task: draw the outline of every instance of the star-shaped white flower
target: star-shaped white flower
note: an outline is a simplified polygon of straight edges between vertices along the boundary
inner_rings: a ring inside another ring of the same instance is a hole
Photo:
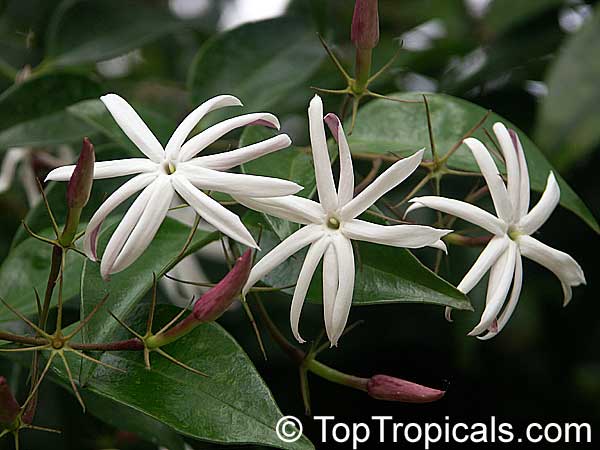
[[[489,152],[481,142],[473,137],[463,141],[471,150],[490,191],[497,217],[478,207],[458,200],[431,196],[414,198],[408,212],[421,207],[427,207],[453,215],[481,227],[494,235],[477,260],[458,286],[459,290],[467,295],[490,269],[485,309],[479,323],[469,334],[475,336],[489,330],[481,339],[492,338],[501,331],[511,317],[518,301],[522,285],[522,255],[551,270],[560,279],[564,294],[564,306],[568,304],[572,296],[571,287],[586,283],[584,274],[578,263],[569,255],[546,245],[531,236],[545,223],[559,202],[560,190],[554,175],[550,172],[545,190],[538,203],[529,211],[530,191],[528,169],[522,146],[516,133],[506,128],[502,123],[495,123],[493,129],[501,148],[507,170],[507,183],[505,184]],[[512,290],[506,306],[502,309],[512,285]]]
[[[350,150],[340,120],[332,113],[323,118],[323,105],[319,96],[315,96],[311,102],[308,110],[312,150],[318,194],[320,203],[298,196],[252,199],[240,196],[234,196],[241,203],[252,209],[301,224],[306,225],[283,241],[255,265],[244,288],[245,292],[268,273],[292,255],[306,246],[310,246],[298,278],[292,301],[290,317],[292,331],[297,341],[304,342],[299,333],[299,318],[311,279],[321,259],[323,259],[323,302],[325,327],[331,344],[336,345],[344,329],[352,302],[355,274],[354,256],[351,241],[356,240],[407,248],[430,246],[445,250],[445,244],[439,239],[451,231],[416,225],[383,226],[356,219],[382,196],[406,179],[421,163],[423,150],[394,164],[354,198],[354,177]],[[326,140],[324,121],[327,123],[339,146],[340,171],[339,185],[336,192]]]
[[[225,172],[226,170],[274,151],[287,147],[291,142],[288,136],[283,134],[258,143],[220,154],[196,157],[198,153],[233,129],[249,125],[263,125],[279,129],[279,123],[276,117],[267,113],[254,113],[231,118],[210,127],[185,142],[188,136],[198,123],[209,111],[228,106],[240,106],[241,102],[235,97],[228,95],[217,96],[205,102],[189,114],[177,128],[164,148],[130,105],[122,98],[114,94],[109,94],[100,98],[119,126],[137,147],[148,158],[134,158],[111,161],[97,162],[94,168],[94,179],[100,179],[137,174],[118,189],[101,205],[89,222],[84,239],[84,250],[90,259],[97,260],[97,241],[100,228],[104,220],[115,208],[137,192],[141,192],[126,213],[111,237],[101,260],[101,274],[105,278],[128,267],[144,252],[157,232],[167,213],[173,198],[176,193],[205,220],[226,235],[250,247],[257,247],[256,243],[237,215],[225,208],[200,189],[232,194],[242,194],[252,197],[287,195],[295,193],[302,189],[299,185],[286,180]],[[75,166],[66,166],[54,170],[48,175],[47,180],[68,181]]]

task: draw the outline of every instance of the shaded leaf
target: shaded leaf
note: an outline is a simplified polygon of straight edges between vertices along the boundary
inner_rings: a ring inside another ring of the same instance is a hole
[[[535,139],[558,168],[567,168],[586,156],[600,141],[600,90],[597,83],[600,78],[600,9],[597,8],[593,17],[584,25],[580,31],[567,41],[547,75],[548,95],[543,99],[537,120]]]
[[[208,374],[208,377],[201,377],[179,367],[157,355],[152,355],[152,370],[146,370],[141,352],[118,352],[106,353],[101,357],[104,362],[125,370],[126,374],[102,367],[98,368],[82,390],[84,397],[89,392],[135,410],[167,425],[184,435],[201,440],[226,444],[260,444],[290,450],[313,449],[312,444],[304,436],[296,443],[283,443],[277,436],[275,429],[277,422],[282,416],[270,391],[239,344],[217,323],[206,323],[163,349],[182,362]],[[123,318],[135,329],[142,330],[145,326],[148,307],[139,307]],[[179,309],[160,304],[155,317],[157,327],[162,326],[177,314]],[[107,337],[116,340],[129,338],[126,331],[119,329]],[[55,368],[63,380],[67,379],[62,364],[56,364]]]
[[[104,0],[100,2],[87,0],[63,0],[52,16],[47,33],[47,54],[50,64],[60,66],[72,65],[100,61],[123,54],[146,44],[180,28],[184,23],[171,15],[167,9],[160,9],[143,2],[127,0]]]
[[[197,104],[219,93],[227,93],[239,97],[250,112],[262,109],[270,110],[294,88],[303,86],[311,75],[317,70],[324,56],[323,51],[314,32],[306,27],[302,21],[290,18],[278,18],[243,25],[221,35],[206,43],[200,50],[191,68],[189,83],[193,103]],[[208,117],[208,121],[214,121],[232,111],[225,111],[221,114],[215,112]]]
[[[24,314],[31,315],[37,312],[34,289],[38,291],[39,295],[43,298],[50,269],[52,247],[33,238],[29,237],[12,249],[0,267],[0,295],[4,300]],[[66,268],[64,276],[63,300],[66,301],[79,294],[80,280],[84,257],[69,251],[66,262]],[[0,306],[0,322],[11,321],[17,319],[5,306]],[[53,303],[58,299],[58,288],[54,290]],[[49,229],[41,233],[46,236],[54,237]]]

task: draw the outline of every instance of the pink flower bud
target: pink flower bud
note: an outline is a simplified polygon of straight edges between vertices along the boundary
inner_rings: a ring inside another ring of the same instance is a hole
[[[368,394],[375,399],[391,401],[397,401],[409,403],[426,403],[438,400],[444,396],[445,391],[435,389],[424,386],[401,379],[385,375],[375,375],[368,381],[367,388]]]
[[[194,305],[193,314],[197,321],[206,322],[214,321],[224,313],[232,303],[235,298],[241,291],[249,276],[252,265],[252,251],[249,249],[238,259],[230,272],[216,285],[198,299]]]
[[[81,152],[75,168],[67,187],[67,199],[68,207],[80,209],[86,205],[89,199],[93,181],[95,159],[94,146],[86,136],[83,140]]]
[[[378,45],[379,37],[378,0],[356,0],[351,30],[351,39],[357,49],[372,49]]]
[[[0,375],[0,425],[9,425],[14,422],[20,412],[20,408],[11,391],[5,378]]]

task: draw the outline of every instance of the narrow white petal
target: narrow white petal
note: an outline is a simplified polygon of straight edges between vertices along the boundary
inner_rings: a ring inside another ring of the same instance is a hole
[[[319,223],[323,221],[326,214],[321,205],[312,200],[297,196],[290,196],[267,198],[253,198],[235,195],[234,200],[250,209],[268,214],[283,219],[302,224]]]
[[[301,191],[302,187],[293,182],[276,178],[224,172],[214,170],[196,166],[191,166],[187,163],[183,163],[178,167],[177,172],[183,176],[193,184],[197,188],[225,193],[233,195],[242,195],[250,197],[273,197],[291,195]]]
[[[295,232],[279,244],[257,262],[252,269],[248,279],[243,289],[243,293],[246,294],[250,288],[276,267],[301,249],[322,237],[323,233],[320,226],[314,225],[308,225]]]
[[[19,177],[22,185],[25,191],[26,196],[28,200],[29,207],[32,208],[37,205],[37,204],[41,198],[41,195],[35,172],[31,164],[27,163],[21,165],[19,169]]]
[[[112,268],[112,273],[120,272],[130,266],[147,248],[156,234],[168,211],[174,192],[169,177],[165,176],[160,176],[154,183],[152,196],[148,200],[146,207],[138,222],[135,226],[118,256]]]
[[[553,173],[551,171],[547,180],[546,187],[538,203],[533,207],[529,213],[522,217],[518,224],[519,229],[525,234],[530,235],[537,231],[548,219],[560,201],[560,189]]]
[[[486,334],[480,337],[481,340],[487,340],[492,338],[502,331],[502,330],[506,325],[511,317],[518,303],[522,287],[523,276],[522,259],[520,253],[517,251],[516,256],[515,268],[513,282],[511,293],[508,301],[497,320],[497,329],[494,331],[490,331]]]
[[[293,296],[290,312],[290,320],[292,332],[298,342],[303,343],[306,341],[300,336],[299,329],[299,320],[306,295],[315,271],[325,251],[329,244],[329,240],[326,236],[311,244],[307,253],[300,272],[297,281]]]
[[[471,336],[476,336],[488,330],[496,319],[505,301],[510,289],[514,274],[517,250],[516,244],[511,242],[508,247],[491,269],[486,299],[486,306],[479,323],[469,334]]]
[[[352,302],[355,276],[355,271],[354,256],[351,241],[337,232],[332,238],[338,265],[339,282],[333,309],[331,321],[331,333],[328,334],[329,339],[332,346],[337,346],[339,339],[343,332],[347,322]]]
[[[428,247],[434,248],[443,251],[446,255],[448,254],[448,250],[446,245],[442,240],[438,240],[432,244],[429,244]]]
[[[548,246],[530,236],[522,235],[517,241],[522,255],[532,260],[545,267],[552,272],[558,277],[562,285],[564,296],[563,306],[566,306],[572,298],[572,287],[582,284],[586,284],[585,276],[581,267],[571,256],[563,252]]]
[[[115,94],[107,94],[100,98],[118,125],[134,144],[150,159],[155,162],[161,162],[164,158],[164,151],[161,144],[133,108],[121,97]]]
[[[102,224],[108,215],[123,202],[136,193],[147,186],[156,179],[157,175],[153,173],[141,174],[129,180],[121,186],[106,199],[92,217],[86,229],[83,241],[83,249],[89,259],[95,261],[97,258],[97,243],[100,229]]]
[[[184,176],[174,175],[172,177],[173,186],[178,194],[206,221],[224,234],[241,243],[250,247],[257,248],[257,245],[250,233],[243,224],[238,216],[192,185]]]
[[[94,179],[103,179],[129,175],[147,172],[157,171],[159,167],[157,163],[145,158],[130,158],[126,159],[97,162],[94,165]],[[76,166],[74,164],[57,168],[51,171],[46,177],[46,181],[69,181]]]
[[[194,158],[188,162],[188,164],[197,165],[211,169],[220,171],[227,170],[256,159],[267,154],[286,148],[291,145],[291,140],[287,134],[281,134],[266,140],[233,150],[222,153]]]
[[[323,263],[323,312],[326,332],[328,336],[332,335],[333,330],[332,326],[333,310],[338,289],[339,282],[338,265],[336,254],[333,246],[330,242],[324,254]]]
[[[316,94],[311,101],[308,109],[310,137],[317,188],[320,202],[326,211],[335,211],[338,206],[338,200],[331,168],[331,163],[328,150],[323,120],[323,106],[321,98]]]
[[[512,221],[513,211],[505,184],[490,153],[480,141],[474,138],[468,138],[463,141],[470,149],[477,163],[489,189],[498,217],[506,222]]]
[[[101,260],[100,269],[101,274],[104,279],[108,279],[113,270],[112,269],[115,262],[132,231],[142,215],[154,191],[153,182],[143,190],[130,207],[115,230],[110,238]],[[92,239],[97,239],[96,236],[92,236]]]
[[[338,191],[338,197],[339,207],[343,206],[352,200],[354,191],[354,174],[351,154],[347,140],[340,120],[334,113],[328,113],[324,119],[338,144],[339,150],[340,173]]]
[[[463,278],[457,287],[458,290],[466,294],[468,294],[479,282],[491,267],[496,263],[498,259],[505,251],[510,241],[510,239],[506,236],[496,236],[488,243],[471,268]]]
[[[520,189],[520,170],[518,152],[507,128],[502,123],[498,122],[493,125],[493,130],[498,140],[505,162],[507,174],[507,184],[506,188],[510,200],[512,211],[512,216],[515,220],[519,217]]]
[[[229,132],[238,128],[254,124],[267,126],[272,128],[279,129],[280,125],[278,120],[274,115],[267,113],[252,113],[225,120],[210,127],[194,136],[181,146],[179,157],[179,161],[187,161]]]
[[[221,95],[210,99],[203,103],[191,112],[181,123],[174,132],[168,142],[165,148],[165,153],[169,159],[176,159],[181,148],[184,142],[195,127],[206,114],[220,108],[232,106],[242,106],[241,101],[235,97],[230,95]]]
[[[356,219],[353,219],[342,224],[342,232],[350,239],[370,242],[380,244],[406,248],[419,248],[435,244],[441,238],[453,230],[436,229],[428,226],[414,225],[399,225],[387,226],[375,224]]]
[[[372,206],[375,202],[389,191],[395,188],[416,170],[421,162],[423,157],[424,150],[422,149],[411,156],[396,162],[382,174],[378,177],[353,199],[341,209],[341,214],[343,218],[347,220],[358,216]]]
[[[425,196],[411,199],[410,202],[413,203],[406,211],[405,215],[412,211],[423,207],[427,207],[433,209],[449,214],[453,215],[461,219],[474,224],[488,231],[493,234],[500,235],[505,234],[507,227],[504,222],[486,211],[474,205],[458,200],[434,196]]]
[[[2,166],[0,170],[0,193],[9,189],[12,183],[17,166],[22,159],[26,157],[29,152],[23,148],[13,148],[7,151],[2,162]]]
[[[513,130],[509,130],[509,133],[513,141],[513,143],[517,151],[520,175],[519,184],[519,204],[518,219],[526,215],[529,209],[530,197],[530,186],[528,168],[527,163],[525,158],[525,154],[518,136]]]

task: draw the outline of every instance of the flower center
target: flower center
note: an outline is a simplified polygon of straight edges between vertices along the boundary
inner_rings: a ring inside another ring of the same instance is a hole
[[[515,241],[519,238],[522,233],[516,228],[514,227],[510,227],[508,231],[508,235],[511,240]]]
[[[162,168],[165,174],[170,175],[176,172],[177,167],[175,162],[170,161],[163,161],[162,166]]]
[[[327,227],[334,230],[338,230],[340,227],[340,223],[339,219],[333,216],[329,216],[326,222]]]

